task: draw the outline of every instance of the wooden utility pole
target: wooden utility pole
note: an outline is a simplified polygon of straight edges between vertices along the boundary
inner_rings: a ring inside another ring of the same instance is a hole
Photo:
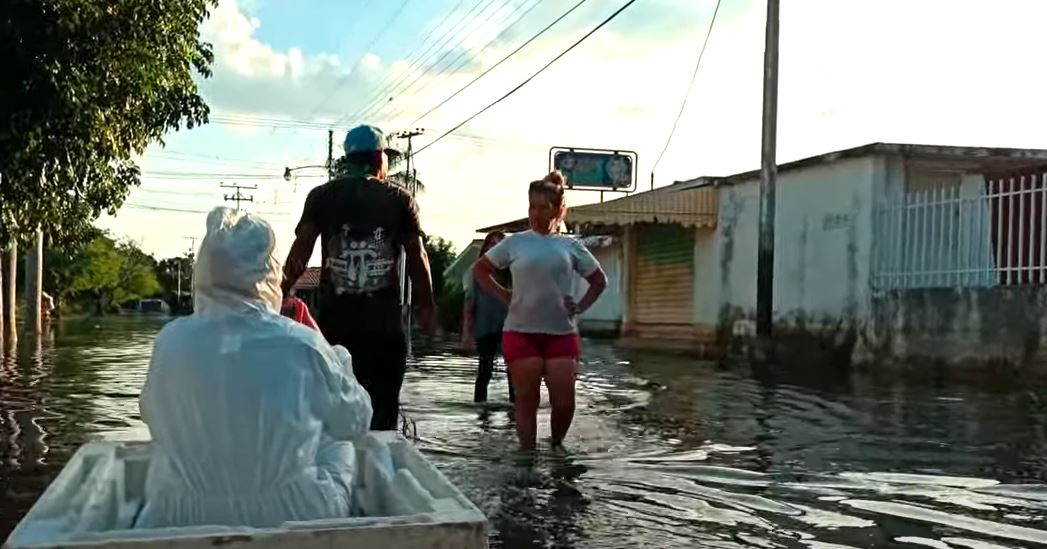
[[[238,212],[241,208],[241,202],[253,202],[253,195],[245,195],[241,193],[241,190],[256,190],[258,185],[247,186],[235,185],[237,184],[227,185],[221,182],[220,187],[225,188],[233,189],[236,191],[231,195],[224,195],[224,201],[234,201],[236,204],[236,209]]]
[[[772,336],[775,226],[776,147],[778,71],[779,0],[767,0],[766,36],[765,41],[761,165],[757,275],[757,309],[756,322],[757,334],[769,351]]]
[[[42,333],[42,320],[41,316],[42,302],[43,248],[43,232],[38,227],[32,240],[34,240],[26,254],[25,266],[26,288],[26,320],[25,331],[29,334],[34,335]]]

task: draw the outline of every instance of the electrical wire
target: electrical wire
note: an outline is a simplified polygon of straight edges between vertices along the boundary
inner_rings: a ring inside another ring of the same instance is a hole
[[[445,29],[442,34],[434,38],[437,32],[447,21],[453,15],[458,12],[466,0],[459,0],[455,6],[445,14],[444,18],[426,34],[431,38],[424,42],[417,48],[411,51],[403,57],[411,60],[408,63],[409,69],[414,67],[418,60],[425,56],[432,50],[436,43],[448,35],[452,29]],[[381,96],[381,90],[391,83],[397,77],[390,71],[375,88],[376,92],[367,99],[363,104],[368,105]],[[417,53],[426,47],[425,52]],[[480,0],[478,4],[484,0]]]
[[[440,53],[443,48],[452,49],[462,43],[469,33],[463,31],[490,7],[496,0],[482,0],[464,17],[455,28],[449,30],[442,42],[431,45],[424,58],[414,64],[393,83],[386,87],[381,87],[373,94],[364,107],[358,110],[356,114],[348,114],[338,120],[338,124],[346,123],[353,119],[360,120],[365,119],[381,108],[384,101],[402,89],[402,85],[420,69],[424,73],[430,69],[422,69],[430,64],[431,59]],[[459,41],[447,47],[454,40],[456,35],[462,37]],[[469,18],[477,9],[481,9],[473,19]]]
[[[720,6],[722,0],[717,0],[714,9],[712,16],[699,52],[692,76],[686,92],[681,103],[680,109],[675,118],[669,134],[664,146],[652,167],[651,174],[651,183],[653,189],[655,170],[660,163],[668,149],[687,105],[688,99],[691,93],[715,23]]]
[[[536,0],[524,9],[526,1],[522,2],[508,13],[506,17],[498,22],[499,27],[479,49],[476,53],[464,47],[448,63],[444,69],[427,77],[426,73],[420,74],[398,94],[405,95],[420,81],[425,78],[425,82],[408,96],[406,101],[399,101],[389,102],[382,106],[373,116],[377,116],[388,105],[397,105],[396,111],[387,118],[395,119],[409,109],[413,99],[417,98],[424,90],[445,79],[462,68],[472,59],[480,56],[497,40],[498,36],[514,26],[522,19],[532,12],[543,0]],[[434,67],[438,65],[456,50],[452,49],[445,52],[443,56],[434,63]],[[491,16],[479,25],[483,27],[489,20]],[[511,22],[505,23],[511,18]]]
[[[637,0],[628,0],[625,4],[570,46],[518,85],[501,97],[467,118],[414,153],[418,155],[480,115],[518,91],[551,66],[603,27],[609,23],[633,4]]]
[[[413,126],[420,121],[440,108],[470,87],[503,63],[518,53],[573,12],[588,0],[580,0],[580,1],[522,44],[478,76],[417,118],[408,125]]]
[[[359,63],[366,54],[382,39],[393,24],[400,17],[410,0],[403,0],[399,7],[388,21],[374,37],[363,50],[354,66]],[[352,66],[350,72],[343,76],[336,84],[329,94],[313,108],[309,115],[309,119],[316,114],[336,93],[342,89],[352,74]]]

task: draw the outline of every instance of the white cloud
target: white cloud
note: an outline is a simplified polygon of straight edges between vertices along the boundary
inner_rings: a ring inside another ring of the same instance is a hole
[[[1040,24],[1047,19],[1047,3],[1030,0],[1001,0],[990,5],[974,0],[810,0],[782,3],[779,126],[779,162],[878,140],[997,146],[1047,147],[1036,123],[1047,115],[1047,104],[1039,98],[1047,79],[1040,70]],[[508,100],[480,116],[455,135],[417,157],[419,174],[430,190],[420,198],[428,230],[464,244],[476,227],[523,216],[522,188],[545,171],[549,145],[625,148],[639,151],[641,189],[679,108],[714,1],[644,0],[634,6]],[[280,25],[279,21],[256,21],[235,0],[223,0],[203,29],[216,48],[215,76],[202,86],[214,110],[301,119],[334,120],[359,111],[374,96],[385,108],[367,121],[398,130],[493,63],[566,8],[563,3],[546,3],[481,52],[482,39],[472,43],[470,62],[458,73],[422,78],[407,92],[375,91],[378,84],[397,80],[410,65],[406,59],[382,59],[370,52],[349,62],[329,52],[279,51],[257,39],[259,25]],[[708,174],[724,174],[756,168],[759,162],[764,20],[764,2],[725,1],[679,131],[658,172],[658,184]],[[615,9],[603,2],[590,4],[420,124],[436,136],[514,86]],[[261,130],[237,143],[241,154],[266,159],[323,159],[323,134]],[[577,195],[572,204],[597,199],[595,194]],[[226,130],[207,128],[200,134],[211,136]],[[409,37],[416,45],[427,37]]]

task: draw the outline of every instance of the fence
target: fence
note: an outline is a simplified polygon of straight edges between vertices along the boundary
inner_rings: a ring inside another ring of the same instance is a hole
[[[880,246],[874,279],[876,287],[886,289],[907,288],[1039,285],[1047,283],[1047,169],[985,178],[954,178],[914,184],[910,181],[877,211],[877,233]]]

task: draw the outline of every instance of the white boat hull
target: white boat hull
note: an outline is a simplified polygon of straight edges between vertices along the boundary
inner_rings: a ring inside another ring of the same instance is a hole
[[[94,442],[82,446],[9,536],[4,549],[54,548],[189,549],[231,546],[259,549],[395,548],[400,549],[487,548],[487,521],[481,512],[407,441],[396,432],[371,434],[388,448],[395,475],[377,474],[378,461],[358,447],[354,500],[361,516],[302,522],[287,522],[276,528],[256,528],[225,526],[200,526],[180,528],[137,529],[133,526],[144,502],[144,484],[152,449],[149,443]]]

